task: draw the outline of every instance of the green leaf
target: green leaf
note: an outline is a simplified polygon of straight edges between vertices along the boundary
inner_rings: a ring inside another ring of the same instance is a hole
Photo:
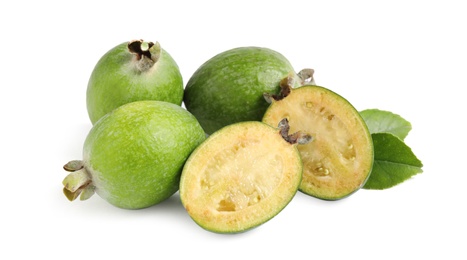
[[[403,141],[412,128],[411,124],[406,120],[400,116],[391,112],[375,109],[368,109],[360,112],[362,117],[366,123],[371,134],[376,133],[391,133],[398,137]]]
[[[409,179],[416,174],[421,173],[423,165],[421,161],[417,158],[410,148],[398,137],[390,133],[374,133],[372,135],[374,148],[374,162],[372,171],[369,178],[363,188],[366,189],[378,189],[380,190],[389,188],[399,184]]]

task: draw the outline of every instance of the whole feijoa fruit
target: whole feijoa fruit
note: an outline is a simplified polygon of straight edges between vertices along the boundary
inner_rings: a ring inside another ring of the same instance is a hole
[[[278,52],[268,48],[251,46],[253,47],[240,47],[228,50],[218,54],[211,58],[199,67],[190,78],[185,87],[184,105],[198,120],[207,133],[210,134],[229,124],[245,121],[260,121],[269,104],[263,98],[263,93],[274,93],[279,92],[279,82],[288,75],[292,74],[298,79],[305,81],[310,80],[314,70],[308,69],[303,70],[296,76],[294,69],[285,56]]]
[[[299,130],[306,131],[314,137],[314,142],[298,147],[304,164],[303,177],[299,190],[306,194],[325,200],[337,200],[348,196],[358,190],[364,185],[371,173],[374,159],[372,138],[364,121],[358,112],[345,98],[326,88],[319,86],[304,86],[294,89],[290,88],[290,77],[282,82],[282,94],[273,98],[272,103],[264,115],[263,122],[273,125],[283,118],[289,118],[291,131]]]
[[[64,193],[69,200],[75,200],[79,195],[82,201],[92,196],[95,192],[108,202],[120,208],[133,209],[145,208],[156,204],[166,199],[178,191],[180,175],[184,164],[190,154],[205,138],[205,133],[194,116],[180,106],[171,103],[160,101],[137,101],[120,106],[104,116],[92,127],[85,140],[83,151],[83,159],[71,161],[65,165],[64,169],[71,172],[63,181]]]
[[[162,48],[159,43],[148,42],[141,40],[133,40],[133,41],[122,43],[116,46],[103,55],[95,66],[88,82],[86,97],[88,114],[90,119],[93,124],[104,115],[121,105],[135,101],[144,100],[159,100],[181,105],[183,98],[183,80],[177,64],[167,51]]]
[[[217,131],[208,137],[190,156],[185,165],[181,176],[179,193],[183,205],[190,216],[198,225],[207,230],[218,233],[236,233],[249,230],[266,222],[278,214],[291,200],[296,193],[302,177],[302,162],[296,146],[311,141],[311,136],[300,132],[289,135],[287,121],[283,120],[279,125],[279,129],[267,125],[259,121],[251,121],[232,124]]]

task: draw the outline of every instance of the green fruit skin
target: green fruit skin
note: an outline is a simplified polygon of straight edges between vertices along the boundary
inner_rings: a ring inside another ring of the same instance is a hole
[[[269,104],[265,100],[262,94],[267,93],[275,94],[279,92],[279,82],[290,74],[295,75],[293,67],[283,55],[271,49],[259,47],[239,47],[221,53],[213,57],[200,66],[189,80],[185,88],[184,104],[191,113],[196,116],[206,133],[210,134],[229,124],[245,121],[260,121]]]
[[[183,98],[183,80],[178,66],[172,57],[162,48],[159,60],[147,71],[142,72],[136,69],[134,63],[135,59],[135,55],[130,53],[126,42],[118,45],[102,56],[94,68],[88,82],[86,97],[88,114],[90,119],[93,124],[100,118],[114,109],[124,104],[140,100],[159,100],[181,105]]]
[[[180,176],[184,164],[190,154],[205,138],[205,134],[195,117],[183,108],[171,103],[159,101],[137,101],[122,106],[101,118],[92,128],[85,141],[83,155],[86,170],[91,174],[93,184],[96,188],[96,193],[110,203],[120,208],[133,209],[145,208],[156,204],[166,199],[178,191]]]

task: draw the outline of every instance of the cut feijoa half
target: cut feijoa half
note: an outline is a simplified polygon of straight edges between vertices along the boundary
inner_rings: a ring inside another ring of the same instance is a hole
[[[281,84],[282,90],[281,95],[272,97],[266,96],[272,103],[266,112],[262,121],[270,125],[275,125],[283,118],[287,118],[290,123],[290,130],[295,131],[299,129],[313,135],[314,141],[298,147],[303,163],[303,176],[299,190],[304,193],[324,200],[337,200],[348,196],[361,188],[367,180],[371,172],[374,160],[372,138],[364,121],[357,111],[345,98],[326,88],[312,85],[299,87],[294,89],[290,88],[290,78],[283,80]]]
[[[311,140],[311,136],[297,132],[288,136],[288,124],[284,119],[277,129],[258,121],[252,121],[236,123],[225,127],[215,132],[191,154],[183,169],[180,184],[180,197],[183,205],[192,219],[200,226],[207,230],[218,233],[235,233],[247,231],[268,221],[280,212],[291,200],[296,193],[301,180],[302,172],[302,163],[296,144],[306,143]]]

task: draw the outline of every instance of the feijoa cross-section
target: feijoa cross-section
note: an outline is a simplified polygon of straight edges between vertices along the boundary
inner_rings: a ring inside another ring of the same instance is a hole
[[[267,125],[258,121],[250,121],[232,124],[217,131],[206,139],[190,156],[185,165],[182,174],[180,184],[180,196],[183,204],[188,213],[195,222],[206,230],[219,233],[236,233],[249,230],[266,222],[279,213],[291,200],[296,193],[302,177],[302,163],[296,144],[306,143],[311,140],[311,136],[298,132],[288,136],[288,125],[286,121],[281,121],[279,129]]]
[[[365,123],[357,111],[345,98],[326,88],[319,86],[308,85],[293,89],[289,85],[291,79],[285,78],[281,84],[283,94],[275,97],[265,95],[272,103],[263,117],[263,122],[274,126],[283,118],[289,119],[291,131],[303,130],[314,136],[314,141],[298,147],[303,163],[303,178],[299,189],[304,193],[324,200],[337,200],[348,196],[362,187],[370,175],[373,163],[373,148],[372,139]]]

